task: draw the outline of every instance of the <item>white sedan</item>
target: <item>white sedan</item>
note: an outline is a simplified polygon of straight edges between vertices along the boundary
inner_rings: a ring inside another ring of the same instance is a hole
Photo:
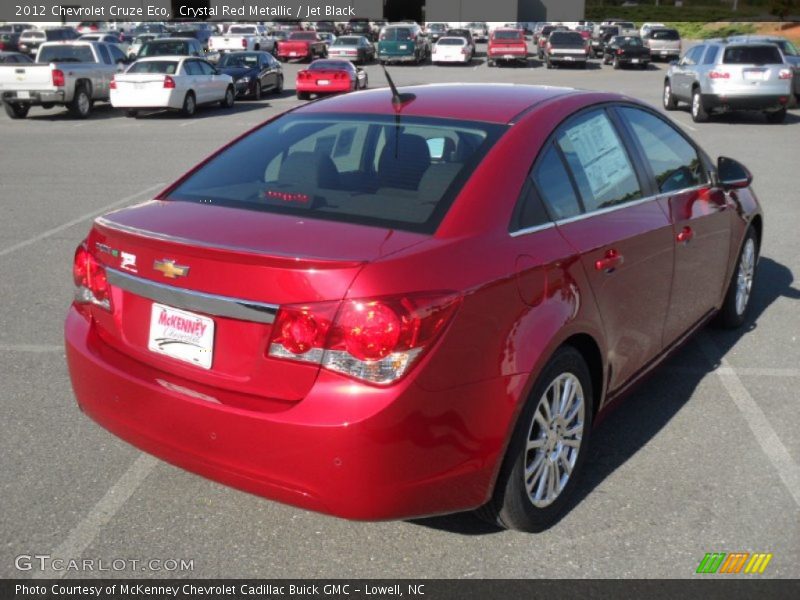
[[[124,73],[116,75],[110,84],[110,101],[113,107],[124,109],[128,117],[136,117],[140,110],[157,109],[169,109],[178,110],[188,117],[194,115],[199,105],[218,103],[225,108],[230,108],[234,105],[235,93],[233,79],[228,75],[220,74],[213,65],[200,58],[179,56],[157,56],[140,59],[133,64]]]
[[[468,42],[465,38],[457,37],[442,37],[437,42],[433,48],[431,61],[435,64],[440,63],[458,63],[467,64],[471,62],[473,57],[473,52]]]

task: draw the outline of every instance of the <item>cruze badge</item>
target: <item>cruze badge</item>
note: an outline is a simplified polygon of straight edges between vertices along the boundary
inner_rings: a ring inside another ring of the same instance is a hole
[[[154,263],[153,268],[157,271],[161,272],[165,277],[172,279],[188,276],[189,267],[187,266],[176,265],[174,260],[165,259],[160,261],[157,259]]]

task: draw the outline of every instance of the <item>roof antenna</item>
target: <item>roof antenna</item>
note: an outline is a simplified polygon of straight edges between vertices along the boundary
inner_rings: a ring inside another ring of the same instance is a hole
[[[385,65],[381,64],[383,70],[389,85],[392,92],[392,102],[395,107],[399,107],[408,102],[412,101],[417,97],[413,94],[407,93],[401,94],[398,90],[387,70]]]

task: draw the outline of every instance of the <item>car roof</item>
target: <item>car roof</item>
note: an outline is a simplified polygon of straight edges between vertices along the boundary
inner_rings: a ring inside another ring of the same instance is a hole
[[[179,61],[193,59],[200,60],[204,60],[203,58],[199,57],[180,55],[164,55],[162,56],[150,56],[146,57],[138,58],[136,62],[150,62],[167,60],[170,61]]]
[[[534,106],[555,98],[578,94],[589,94],[572,88],[508,84],[431,84],[401,88],[401,93],[414,95],[415,99],[402,107],[401,114],[407,116],[446,118],[469,121],[505,124],[512,122],[519,114]],[[389,115],[397,114],[388,88],[380,88],[372,90],[329,98],[322,102],[312,102],[298,109],[298,113],[350,113]],[[620,100],[622,96],[608,94],[608,100]]]

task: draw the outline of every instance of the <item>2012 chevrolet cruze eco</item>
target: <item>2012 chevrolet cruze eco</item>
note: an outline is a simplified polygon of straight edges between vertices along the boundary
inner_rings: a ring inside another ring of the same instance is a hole
[[[762,216],[745,168],[729,158],[713,162],[691,139],[650,107],[620,95],[528,86],[461,85],[408,88],[395,95],[385,88],[312,103],[266,122],[214,154],[154,199],[98,218],[74,257],[76,297],[64,325],[69,369],[80,408],[105,428],[142,449],[199,474],[279,501],[352,519],[393,519],[474,509],[502,526],[536,532],[557,521],[584,462],[595,416],[712,316],[732,327],[744,321],[762,237]]]

